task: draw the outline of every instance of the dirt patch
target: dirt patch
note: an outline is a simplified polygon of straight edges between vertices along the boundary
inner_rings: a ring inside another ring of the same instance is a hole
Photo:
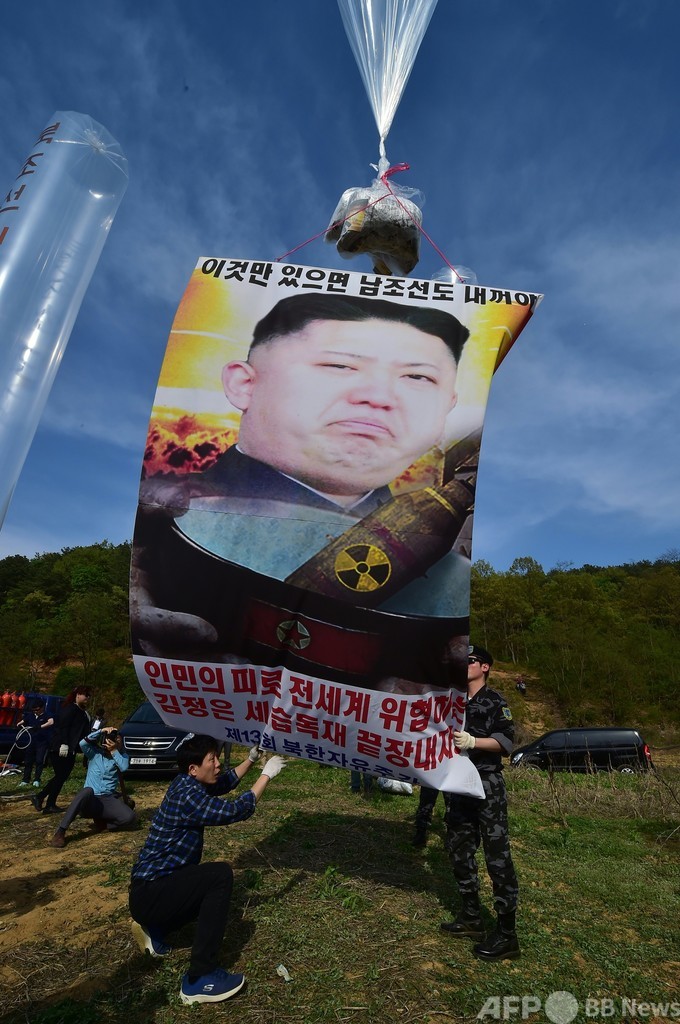
[[[544,692],[539,680],[535,676],[523,675],[527,692],[523,695],[516,690],[517,673],[499,669],[495,665],[489,682],[491,686],[503,694],[512,709],[516,724],[515,746],[519,746],[539,737],[552,729],[562,727],[564,723],[558,705]]]
[[[660,748],[651,746],[652,759],[655,766],[659,768],[675,768],[680,767],[680,745],[666,748]]]
[[[129,929],[120,927],[127,919],[127,890],[130,868],[147,831],[93,833],[87,820],[77,819],[69,831],[67,846],[61,850],[49,846],[60,816],[38,814],[27,800],[4,802],[0,822],[3,840],[0,850],[0,930],[4,952],[0,975],[0,990],[5,1009],[24,1004],[37,983],[41,998],[77,986],[82,998],[83,984],[101,988],[101,975],[115,969],[115,946],[121,945],[120,953],[134,953]],[[167,783],[140,786],[134,797],[143,821],[147,823],[162,798]]]

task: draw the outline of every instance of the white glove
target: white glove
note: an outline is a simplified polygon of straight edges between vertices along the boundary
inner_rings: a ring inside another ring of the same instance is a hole
[[[262,775],[272,779],[277,776],[286,765],[287,762],[279,755],[275,755],[269,759],[262,771]]]
[[[67,757],[69,754],[69,748],[67,744],[61,744],[58,753],[60,757]]]
[[[250,750],[247,756],[250,762],[254,764],[261,759],[263,753],[258,746],[253,746]]]
[[[454,738],[455,746],[462,750],[468,750],[474,748],[476,743],[475,737],[464,731],[454,731]]]

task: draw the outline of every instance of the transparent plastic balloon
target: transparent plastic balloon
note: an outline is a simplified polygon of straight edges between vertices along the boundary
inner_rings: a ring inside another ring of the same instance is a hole
[[[431,280],[457,284],[470,284],[475,285],[479,282],[476,273],[468,267],[461,265],[445,266],[431,275]]]
[[[372,107],[380,137],[380,158],[379,173],[383,173],[388,167],[385,149],[385,141],[415,61],[418,50],[438,0],[338,0],[343,23]]]
[[[1,526],[83,298],[128,181],[127,161],[117,141],[91,117],[73,112],[56,112],[38,139],[1,205],[0,214],[0,522]]]

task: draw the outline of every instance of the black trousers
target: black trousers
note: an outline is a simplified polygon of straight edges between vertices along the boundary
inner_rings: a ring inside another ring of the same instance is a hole
[[[38,798],[45,800],[47,806],[54,806],[64,784],[69,777],[74,767],[76,758],[75,754],[64,757],[60,757],[57,751],[49,751],[50,762],[54,772],[54,776],[43,788],[38,794]]]
[[[35,764],[35,781],[40,782],[41,777],[48,751],[47,743],[37,743],[33,740],[27,749],[24,756],[24,764],[23,781],[29,784],[33,767]]]
[[[147,882],[133,882],[130,889],[129,902],[130,913],[134,920],[146,927],[164,934],[177,929],[194,919],[196,923],[189,973],[192,980],[209,973],[219,966],[219,954],[225,930],[233,883],[233,872],[229,864],[222,862],[209,862],[201,864],[185,866],[169,874]]]
[[[417,830],[425,830],[431,825],[435,803],[441,791],[421,784],[418,807],[415,818]]]

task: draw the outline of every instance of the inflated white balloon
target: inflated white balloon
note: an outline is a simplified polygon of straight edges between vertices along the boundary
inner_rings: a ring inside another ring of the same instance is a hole
[[[0,522],[1,526],[83,298],[128,181],[127,161],[115,139],[90,116],[72,112],[56,112],[38,139],[0,207]]]

